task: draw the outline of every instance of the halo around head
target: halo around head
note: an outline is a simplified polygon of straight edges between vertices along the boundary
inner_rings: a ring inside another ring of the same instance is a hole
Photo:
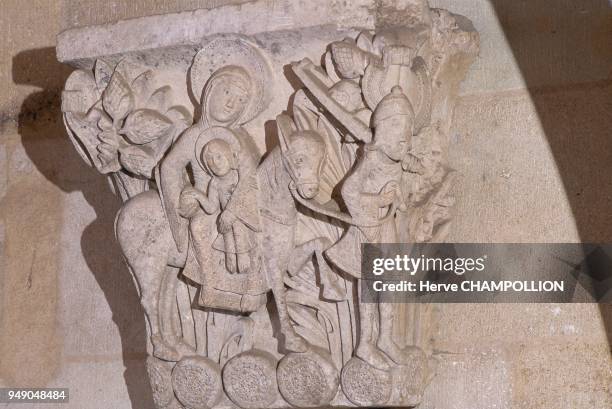
[[[249,91],[249,101],[238,121],[240,125],[252,120],[268,106],[271,94],[271,81],[265,82],[271,78],[271,71],[267,62],[258,49],[241,35],[217,35],[209,39],[195,56],[190,71],[191,89],[195,98],[202,103],[202,93],[206,84],[215,73],[222,68],[232,66],[243,68],[250,77],[251,87]]]
[[[201,155],[204,148],[207,143],[214,139],[219,139],[228,143],[232,151],[237,153],[241,150],[240,144],[235,134],[230,129],[223,127],[211,127],[203,131],[197,138],[194,148],[195,157],[201,167],[210,173],[207,164],[203,162]]]

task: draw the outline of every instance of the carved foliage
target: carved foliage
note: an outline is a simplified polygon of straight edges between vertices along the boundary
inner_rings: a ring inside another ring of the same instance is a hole
[[[192,123],[192,116],[188,108],[174,103],[173,89],[167,85],[158,86],[159,81],[153,71],[144,69],[126,60],[121,61],[114,69],[102,60],[97,60],[93,72],[79,70],[72,74],[68,80],[64,91],[62,109],[69,134],[78,151],[86,162],[95,167],[103,174],[115,174],[118,187],[124,200],[148,188],[148,180],[153,179],[153,170],[177,136]]]
[[[92,71],[78,70],[67,80],[62,109],[70,137],[82,158],[103,174],[112,175],[123,199],[129,199],[117,220],[117,236],[141,288],[142,302],[149,320],[154,356],[146,363],[158,408],[287,407],[413,406],[419,403],[431,374],[425,345],[431,328],[428,308],[415,308],[413,324],[399,337],[408,342],[396,344],[392,337],[397,331],[395,306],[359,303],[359,262],[361,243],[390,241],[407,242],[443,241],[448,235],[454,198],[451,192],[455,175],[446,162],[448,140],[445,114],[452,105],[452,93],[478,49],[478,37],[460,18],[442,10],[430,10],[425,0],[413,0],[380,30],[329,44],[320,68],[307,58],[291,66],[305,88],[294,93],[289,113],[277,116],[278,146],[258,162],[253,137],[240,127],[263,112],[271,96],[269,64],[255,44],[242,36],[222,35],[205,40],[189,71],[192,96],[202,104],[200,121],[192,126],[191,107],[183,106],[179,84],[165,84],[163,72],[150,70],[125,59],[113,67],[99,59]],[[273,292],[274,305],[265,306],[267,292]],[[158,190],[138,195],[155,183]],[[256,279],[256,291],[247,284]]]

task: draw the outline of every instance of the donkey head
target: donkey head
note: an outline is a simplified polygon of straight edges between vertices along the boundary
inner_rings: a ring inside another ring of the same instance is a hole
[[[315,131],[316,127],[302,114],[295,112],[296,123],[286,114],[277,115],[279,142],[284,165],[298,191],[299,195],[305,199],[311,199],[315,197],[319,190],[320,177],[326,155],[326,146],[321,136]]]

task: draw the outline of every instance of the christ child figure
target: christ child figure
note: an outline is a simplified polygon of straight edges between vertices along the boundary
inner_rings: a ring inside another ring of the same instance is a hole
[[[256,260],[255,252],[256,244],[255,231],[249,227],[239,215],[225,214],[230,211],[227,207],[239,181],[238,160],[229,143],[221,139],[211,139],[201,151],[202,161],[211,177],[206,194],[194,188],[188,188],[182,191],[182,199],[187,199],[188,196],[198,202],[200,207],[208,214],[214,214],[221,211],[219,219],[232,221],[228,226],[219,226],[219,235],[213,243],[213,248],[225,253],[225,263],[227,270],[231,273],[248,273],[253,270]]]

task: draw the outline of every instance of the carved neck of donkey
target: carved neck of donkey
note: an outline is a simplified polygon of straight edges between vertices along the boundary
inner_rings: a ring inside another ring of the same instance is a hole
[[[325,145],[320,135],[312,131],[295,129],[290,118],[281,114],[277,119],[279,130],[279,147],[271,152],[258,169],[259,195],[260,211],[263,219],[261,240],[263,260],[269,283],[272,290],[277,308],[285,349],[296,352],[304,352],[307,348],[307,342],[297,334],[290,321],[286,304],[284,279],[295,244],[295,228],[297,220],[296,204],[291,194],[290,184],[294,184],[301,196],[307,199],[313,198],[318,192],[320,175],[325,156]]]

